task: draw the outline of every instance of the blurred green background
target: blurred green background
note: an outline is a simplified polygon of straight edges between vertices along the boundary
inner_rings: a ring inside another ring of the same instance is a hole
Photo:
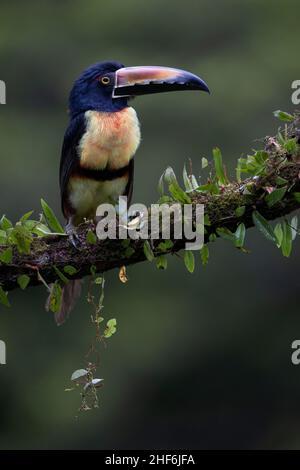
[[[254,230],[250,230],[245,241],[252,254],[244,255],[223,240],[212,245],[210,262],[204,269],[198,261],[195,275],[189,275],[178,258],[170,259],[167,272],[158,272],[150,262],[128,268],[129,284],[120,284],[116,270],[107,274],[105,316],[118,318],[118,331],[103,350],[99,375],[106,380],[100,395],[100,409],[82,415],[76,420],[79,395],[63,392],[74,370],[85,365],[83,358],[93,335],[89,309],[83,299],[66,325],[57,328],[50,313],[44,311],[45,289],[37,288],[11,294],[12,309],[1,308],[0,337],[7,345],[7,365],[0,367],[0,445],[2,449],[46,449],[235,448],[300,448],[300,369],[291,364],[291,342],[300,337],[298,242],[290,259],[283,258],[278,250]],[[43,196],[60,215],[58,172],[61,144],[67,121],[67,96],[73,81],[87,65],[112,58],[128,65],[163,65],[184,68],[198,74],[207,81],[212,91],[211,96],[199,93],[178,93],[137,98],[133,103],[141,120],[143,141],[137,155],[134,201],[149,204],[157,199],[157,182],[164,169],[170,164],[180,175],[185,161],[192,157],[195,173],[200,174],[201,156],[210,157],[212,146],[220,145],[227,166],[233,174],[237,157],[262,144],[254,140],[275,133],[279,124],[271,113],[276,109],[293,110],[291,99],[291,82],[299,77],[299,1],[172,0],[143,2],[137,0],[37,1],[2,0],[0,6],[0,78],[7,84],[7,105],[0,108],[1,170],[1,211],[15,220],[30,208],[40,212],[39,199]]]

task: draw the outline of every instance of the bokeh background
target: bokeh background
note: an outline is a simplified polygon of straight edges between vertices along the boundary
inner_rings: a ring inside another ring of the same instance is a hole
[[[43,309],[46,293],[42,287],[11,294],[12,308],[0,311],[0,337],[7,343],[7,365],[0,367],[0,448],[5,449],[132,449],[300,448],[300,368],[291,364],[291,342],[300,337],[299,287],[299,243],[295,244],[292,257],[286,260],[275,247],[253,229],[247,233],[246,244],[252,254],[244,255],[221,239],[211,247],[211,259],[206,269],[198,261],[195,275],[188,274],[179,258],[170,259],[167,272],[159,272],[149,262],[128,269],[130,280],[126,285],[120,284],[116,270],[106,275],[105,317],[117,317],[118,331],[103,350],[99,375],[106,380],[100,395],[100,409],[76,417],[80,400],[76,392],[66,393],[71,372],[85,365],[84,356],[93,336],[89,308],[84,300],[80,302],[68,323],[57,329],[50,314]],[[255,140],[275,133],[279,124],[271,114],[275,109],[293,110],[291,99],[291,82],[299,77],[299,1],[172,0],[144,2],[136,0],[2,1],[0,5],[0,78],[7,84],[7,104],[0,107],[1,172],[0,176],[1,211],[14,220],[30,209],[40,212],[39,200],[43,196],[60,215],[58,172],[61,144],[67,121],[67,96],[73,80],[90,63],[113,58],[129,65],[167,65],[191,70],[205,79],[212,90],[211,96],[199,93],[166,94],[135,99],[134,104],[141,120],[143,141],[136,157],[135,201],[149,203],[157,200],[157,181],[168,164],[180,175],[185,161],[192,157],[195,173],[200,174],[201,157],[210,157],[212,146],[220,145],[227,166],[233,174],[237,158],[262,144]]]

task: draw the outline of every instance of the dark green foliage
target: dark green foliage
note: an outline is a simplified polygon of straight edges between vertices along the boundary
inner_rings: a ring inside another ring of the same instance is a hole
[[[228,183],[228,180],[226,176],[223,164],[221,152],[219,148],[214,148],[213,151],[213,156],[215,168],[215,170],[217,178],[219,184],[224,185]]]
[[[275,189],[265,197],[266,201],[269,207],[271,207],[280,201],[284,196],[286,192],[287,188],[288,187],[283,187]]]
[[[157,268],[163,270],[167,269],[167,258],[163,255],[161,255],[156,258],[156,264]]]
[[[272,227],[269,223],[258,211],[254,211],[252,215],[253,221],[256,226],[263,234],[266,238],[276,243],[276,238]]]
[[[148,261],[152,262],[154,258],[154,255],[152,249],[148,240],[145,240],[144,243],[143,247],[145,256],[146,257]]]
[[[86,238],[87,243],[92,244],[96,244],[97,242],[97,237],[95,233],[94,233],[90,228],[87,233]]]
[[[62,289],[58,282],[57,281],[51,285],[50,288],[50,293],[48,301],[48,308],[51,312],[55,313],[59,311],[61,305],[62,295]]]
[[[71,276],[75,275],[78,272],[76,268],[70,265],[65,265],[63,269],[65,273]]]
[[[10,301],[9,303],[7,292],[5,292],[1,286],[0,284],[0,303],[5,306],[8,307],[10,307]]]
[[[13,252],[11,247],[10,247],[1,252],[0,256],[0,260],[2,263],[9,264],[12,260]]]
[[[289,123],[294,121],[294,116],[286,112],[279,110],[277,110],[273,113],[275,117],[284,122],[288,122]]]
[[[18,283],[21,289],[24,290],[25,290],[30,281],[30,280],[29,276],[28,276],[24,274],[18,277]]]
[[[55,215],[53,211],[46,202],[42,198],[41,200],[41,204],[45,218],[50,229],[54,232],[65,234],[64,230]]]
[[[207,265],[209,258],[209,248],[207,244],[204,244],[200,251],[201,261],[203,266]]]
[[[193,252],[189,250],[185,250],[184,253],[184,262],[187,269],[190,273],[193,273],[195,268],[195,260]]]

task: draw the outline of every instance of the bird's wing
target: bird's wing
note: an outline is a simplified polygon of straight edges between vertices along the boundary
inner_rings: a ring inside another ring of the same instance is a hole
[[[124,195],[127,196],[127,199],[128,207],[131,203],[131,201],[133,193],[133,189],[134,171],[134,159],[132,158],[129,163],[128,168],[128,182],[125,191]]]
[[[77,147],[81,138],[85,131],[86,125],[84,115],[80,115],[72,120],[69,125],[65,133],[62,149],[61,155],[60,166],[60,182],[61,198],[62,210],[66,218],[67,218],[65,207],[67,200],[67,190],[69,179],[74,169],[78,163]]]

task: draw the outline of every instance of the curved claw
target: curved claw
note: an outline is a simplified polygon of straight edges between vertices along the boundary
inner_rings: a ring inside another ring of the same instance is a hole
[[[69,222],[66,226],[66,233],[68,234],[69,240],[73,247],[77,250],[79,250],[81,242],[80,241],[79,237],[73,224]]]

